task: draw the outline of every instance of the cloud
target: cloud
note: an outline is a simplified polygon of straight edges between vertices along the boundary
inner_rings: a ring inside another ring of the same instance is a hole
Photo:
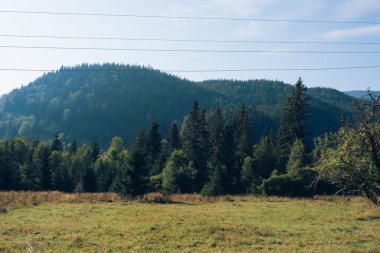
[[[353,38],[367,36],[376,36],[380,35],[380,25],[370,25],[372,26],[368,26],[350,29],[342,30],[336,30],[328,32],[325,36],[327,38],[332,39],[336,39]]]
[[[337,7],[336,17],[340,19],[350,19],[362,17],[368,14],[370,14],[380,10],[380,1],[378,0],[348,0],[343,3]]]

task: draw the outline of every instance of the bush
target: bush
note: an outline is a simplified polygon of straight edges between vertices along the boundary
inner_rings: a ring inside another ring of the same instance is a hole
[[[146,203],[158,203],[160,204],[171,203],[171,202],[168,196],[164,196],[163,194],[159,193],[149,193],[142,196],[141,202]]]
[[[308,187],[311,182],[308,176],[298,177],[293,177],[287,174],[283,174],[281,175],[273,175],[268,179],[263,181],[263,191],[265,195],[287,196],[292,197],[308,197],[312,196],[312,190]]]

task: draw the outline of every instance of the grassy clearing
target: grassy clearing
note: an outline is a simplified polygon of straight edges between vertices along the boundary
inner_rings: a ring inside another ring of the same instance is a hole
[[[312,199],[261,198],[252,196],[207,198],[196,195],[174,195],[165,200],[168,204],[144,203],[155,201],[159,196],[148,196],[139,200],[125,200],[97,195],[67,195],[55,192],[56,198],[41,198],[38,203],[23,205],[9,203],[5,211],[0,213],[0,252],[181,252],[255,252],[259,251],[288,252],[380,252],[380,208],[372,205],[362,198],[355,198],[348,201],[338,197],[329,202],[326,198]],[[22,193],[31,195],[44,193]],[[0,193],[1,200],[5,193]]]

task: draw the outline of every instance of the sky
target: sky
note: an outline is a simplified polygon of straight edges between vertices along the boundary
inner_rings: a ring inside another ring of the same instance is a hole
[[[111,62],[144,65],[163,70],[257,69],[322,68],[357,66],[380,66],[380,54],[337,54],[251,53],[152,52],[130,51],[63,50],[1,47],[7,46],[88,47],[117,48],[178,49],[247,51],[251,50],[288,51],[368,51],[380,52],[380,0],[374,0],[219,0],[138,0],[59,0],[0,0],[0,63],[0,69],[53,69],[85,63],[96,63]],[[279,71],[205,72],[176,72],[172,74],[188,79],[198,81],[209,79],[262,79],[279,80],[289,83],[295,83],[300,76],[308,87],[318,86],[335,88],[342,91],[351,90],[363,90],[369,87],[373,90],[380,90],[380,68],[363,69],[312,71],[299,70],[295,71]],[[267,22],[248,20],[175,19],[124,17],[28,14],[14,13],[5,13],[1,11],[28,11],[96,13],[143,15],[184,16],[301,20],[369,21],[377,24],[362,23],[358,24],[338,23]],[[157,39],[268,41],[275,42],[291,41],[308,42],[362,42],[379,44],[344,45],[338,44],[233,43],[220,43],[144,41],[97,40],[8,37],[3,35],[28,35],[90,37],[103,38],[107,37]],[[36,79],[42,72],[0,71],[0,94],[4,94],[16,88],[26,85]]]

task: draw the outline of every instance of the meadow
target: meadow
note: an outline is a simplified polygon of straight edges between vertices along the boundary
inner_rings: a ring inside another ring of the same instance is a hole
[[[141,198],[133,199],[124,199],[112,193],[96,194],[67,194],[56,192],[0,192],[0,252],[380,252],[380,208],[369,203],[366,199],[357,197],[348,200],[342,197],[318,197],[311,199],[302,199],[271,197],[242,196],[203,197],[199,195],[173,195],[166,197],[159,194],[149,194]]]

